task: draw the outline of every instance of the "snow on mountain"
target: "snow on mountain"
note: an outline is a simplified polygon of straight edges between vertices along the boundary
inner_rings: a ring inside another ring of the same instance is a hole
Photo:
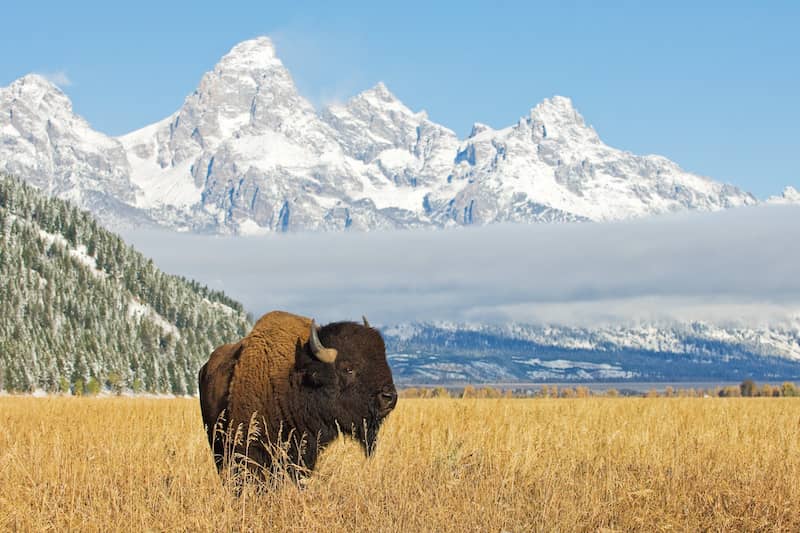
[[[158,122],[115,139],[95,131],[72,111],[71,103],[62,92],[38,76],[27,76],[0,90],[0,151],[5,171],[19,175],[51,193],[76,200],[108,222],[156,223],[173,229],[223,233],[261,233],[270,231],[442,227],[503,221],[536,222],[621,219],[688,209],[713,210],[757,203],[751,194],[681,170],[676,164],[660,156],[639,156],[606,146],[567,99],[557,96],[542,102],[512,126],[497,130],[477,123],[468,139],[461,140],[450,130],[409,109],[381,83],[346,102],[318,111],[300,94],[269,38],[262,37],[237,44],[202,80],[175,113]]]
[[[82,207],[92,210],[108,225],[113,225],[117,217],[146,224],[148,216],[129,207],[135,197],[135,190],[128,178],[128,166],[125,150],[120,142],[92,129],[86,121],[73,112],[71,101],[61,90],[41,76],[30,74],[17,80],[7,87],[0,89],[0,171],[22,177],[49,194],[70,200]]]
[[[508,339],[521,340],[559,349],[605,352],[620,350],[640,350],[659,353],[686,354],[702,352],[704,342],[736,344],[758,354],[774,355],[788,359],[800,361],[800,318],[794,325],[765,328],[723,327],[702,322],[674,323],[669,326],[650,324],[579,327],[544,325],[533,325],[513,323],[497,326],[482,324],[460,324],[449,322],[419,323],[394,325],[384,330],[384,334],[395,343],[406,343],[435,331],[439,335],[462,333],[478,333]]]
[[[132,162],[132,178],[142,192],[137,201],[139,208],[170,207],[185,210],[221,231],[254,232],[260,229],[279,231],[290,229],[342,229],[354,224],[363,229],[395,226],[362,194],[365,188],[373,188],[371,181],[376,172],[360,161],[346,156],[338,140],[338,133],[322,120],[310,103],[299,94],[288,71],[277,57],[270,39],[260,38],[236,45],[210,72],[204,75],[197,90],[187,97],[181,109],[169,119],[120,138]]]
[[[390,361],[399,381],[415,383],[489,381],[519,382],[524,381],[658,380],[673,379],[682,380],[715,378],[733,380],[756,376],[761,379],[785,379],[800,375],[800,314],[782,324],[762,327],[724,326],[700,322],[661,324],[636,324],[577,328],[558,326],[515,324],[496,326],[482,324],[428,323],[400,324],[383,329]]]
[[[773,196],[767,199],[767,203],[776,204],[800,204],[800,191],[791,186],[787,186],[782,193],[781,196]]]
[[[124,243],[120,237],[101,227],[86,211],[47,195],[17,178],[0,175],[0,278],[2,285],[0,332],[0,390],[21,392],[42,389],[52,392],[71,386],[78,390],[91,379],[117,388],[186,394],[196,391],[197,370],[217,344],[243,337],[250,325],[241,304],[194,281],[160,272],[152,261]]]
[[[396,206],[426,216],[425,197],[435,188],[441,188],[442,178],[450,172],[458,142],[454,132],[429,120],[425,112],[413,112],[391,93],[382,82],[374,87],[359,94],[343,105],[332,105],[321,112],[322,119],[336,131],[338,140],[347,155],[374,167],[380,172],[382,179],[367,192],[378,207]]]
[[[612,148],[602,143],[594,129],[586,125],[583,118],[574,108],[570,99],[557,96],[539,104],[513,126],[497,131],[479,127],[459,148],[452,179],[468,183],[459,192],[448,214],[463,222],[523,221],[542,216],[568,219],[615,220],[687,209],[715,210],[755,203],[755,199],[733,187],[682,171],[676,164],[660,156],[639,156]]]

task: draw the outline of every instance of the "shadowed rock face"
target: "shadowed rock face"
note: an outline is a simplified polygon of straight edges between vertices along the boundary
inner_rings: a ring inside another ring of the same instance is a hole
[[[282,312],[271,312],[261,318],[248,336],[238,343],[221,346],[214,351],[199,375],[201,409],[210,444],[220,473],[227,465],[225,458],[232,452],[241,457],[232,463],[238,468],[248,459],[247,469],[258,479],[265,480],[271,472],[285,468],[295,480],[314,469],[319,452],[338,435],[339,430],[360,442],[366,455],[371,455],[375,448],[380,425],[397,403],[397,394],[386,358],[384,342],[378,331],[368,326],[350,322],[331,323],[317,330],[310,319]],[[246,442],[248,434],[256,436],[249,444],[230,439],[239,426]],[[315,340],[311,328],[318,332]]]

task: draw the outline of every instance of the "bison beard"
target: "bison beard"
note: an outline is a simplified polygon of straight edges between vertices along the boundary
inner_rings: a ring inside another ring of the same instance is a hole
[[[235,479],[252,478],[263,482],[281,479],[286,473],[297,482],[314,469],[319,452],[341,432],[358,440],[367,456],[374,454],[380,424],[396,404],[397,396],[387,362],[382,337],[365,320],[363,325],[351,322],[333,323],[319,329],[311,319],[282,312],[271,312],[259,319],[250,334],[238,343],[221,346],[214,351],[199,376],[201,410],[219,474],[233,474]]]

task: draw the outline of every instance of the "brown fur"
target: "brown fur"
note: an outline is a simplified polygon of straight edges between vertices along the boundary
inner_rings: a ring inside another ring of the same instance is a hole
[[[259,418],[265,418],[271,430],[276,431],[284,418],[283,414],[289,409],[285,402],[289,395],[289,383],[290,375],[295,363],[295,351],[298,340],[302,345],[308,342],[311,320],[306,318],[279,311],[275,311],[267,314],[260,319],[243,342],[244,347],[231,379],[229,393],[229,410],[230,420],[237,424],[249,422],[252,413],[258,413]]]
[[[352,323],[331,324],[321,330],[320,338],[342,348],[334,364],[320,362],[312,355],[308,346],[311,319],[280,311],[265,314],[241,342],[217,347],[199,373],[201,411],[218,468],[222,469],[225,450],[220,434],[241,425],[246,436],[251,419],[258,422],[259,439],[256,444],[235,446],[235,451],[263,468],[274,466],[269,448],[270,444],[289,442],[288,455],[291,462],[313,470],[318,450],[334,438],[339,427],[356,434],[364,443],[366,452],[371,453],[381,420],[395,404],[386,405],[386,398],[380,399],[381,394],[396,397],[386,359],[383,342],[376,330]]]

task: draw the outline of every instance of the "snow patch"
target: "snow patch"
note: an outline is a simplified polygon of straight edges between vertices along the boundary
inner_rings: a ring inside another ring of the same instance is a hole
[[[129,317],[136,319],[147,318],[153,322],[165,332],[173,335],[177,338],[180,338],[180,333],[175,325],[165,319],[147,304],[140,302],[137,298],[133,297],[129,302],[127,312]]]
[[[78,244],[76,248],[72,247],[64,236],[57,234],[53,234],[38,228],[39,235],[47,246],[51,246],[55,242],[69,253],[69,255],[88,268],[95,277],[102,278],[107,277],[107,273],[98,267],[94,257],[89,255],[86,246],[82,244]]]

